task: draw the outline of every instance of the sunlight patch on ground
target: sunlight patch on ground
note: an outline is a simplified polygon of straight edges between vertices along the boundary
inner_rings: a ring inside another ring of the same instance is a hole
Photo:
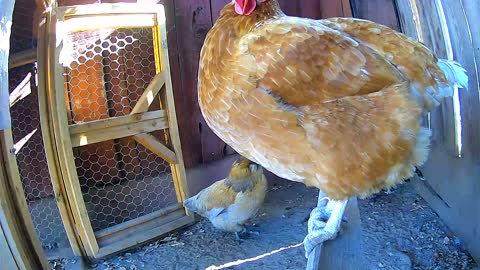
[[[280,248],[276,250],[259,255],[258,256],[246,259],[243,259],[231,262],[218,266],[211,266],[205,269],[208,270],[216,270],[223,269],[234,266],[237,266],[247,262],[250,262],[258,260],[286,250],[299,247],[303,245],[303,243],[297,243],[299,244],[292,245],[285,247]]]

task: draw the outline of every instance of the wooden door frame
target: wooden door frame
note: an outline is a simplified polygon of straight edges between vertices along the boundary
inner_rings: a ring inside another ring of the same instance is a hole
[[[42,127],[49,167],[54,184],[56,197],[62,199],[59,205],[62,218],[75,254],[84,253],[90,257],[102,257],[167,233],[172,230],[193,223],[193,216],[181,204],[188,196],[188,191],[176,116],[170,72],[166,35],[164,5],[111,4],[89,5],[54,8],[47,13],[44,39],[40,38],[39,53],[39,65],[45,67],[46,72],[39,75],[39,92],[42,111]],[[61,35],[71,31],[94,30],[93,29],[110,28],[151,28],[154,40],[154,47],[156,74],[129,115],[73,125],[68,124],[64,90],[64,68],[61,62],[61,55],[63,44]],[[97,232],[93,230],[82,194],[74,160],[73,147],[129,136],[170,163],[178,204],[153,213]],[[163,86],[162,95],[165,99],[165,108],[152,112],[147,112],[153,98],[157,98]],[[148,132],[168,129],[166,138],[173,149],[164,145]],[[121,126],[132,121],[136,121],[127,129]],[[104,19],[109,15],[116,15],[116,20]],[[118,237],[123,234],[130,237]]]

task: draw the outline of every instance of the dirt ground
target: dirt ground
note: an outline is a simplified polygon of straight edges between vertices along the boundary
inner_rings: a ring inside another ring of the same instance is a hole
[[[423,199],[414,191],[412,184],[407,183],[398,187],[392,194],[380,193],[365,200],[359,200],[359,204],[362,223],[364,250],[365,257],[370,264],[369,269],[430,269],[437,270],[478,269],[472,258],[461,247],[461,243]]]
[[[270,186],[264,206],[257,217],[252,220],[252,229],[259,232],[260,236],[254,236],[240,243],[236,242],[233,234],[217,231],[205,220],[156,242],[91,265],[90,269],[113,269],[117,270],[154,269],[173,269],[178,270],[201,269],[305,269],[306,263],[302,242],[307,230],[307,221],[310,211],[316,205],[317,191],[300,184],[269,177]],[[414,191],[412,185],[408,183],[401,186],[390,194],[381,193],[366,200],[359,200],[363,234],[363,248],[367,265],[365,269],[476,269],[473,260],[461,247],[461,243],[448,229],[439,218]],[[61,263],[55,269],[61,269]]]

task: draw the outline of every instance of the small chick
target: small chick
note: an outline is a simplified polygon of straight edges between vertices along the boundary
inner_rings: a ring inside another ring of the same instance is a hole
[[[248,232],[244,226],[245,222],[256,214],[263,203],[268,185],[261,166],[245,158],[241,158],[233,163],[228,177],[215,183],[199,192],[198,194],[188,199],[184,202],[184,206],[196,213],[209,219],[213,226],[218,229],[235,233],[236,240],[240,240],[240,233]]]

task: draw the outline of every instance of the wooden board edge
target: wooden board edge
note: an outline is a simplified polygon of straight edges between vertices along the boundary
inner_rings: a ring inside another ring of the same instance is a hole
[[[47,44],[46,28],[48,24],[48,16],[46,16],[40,20],[38,33],[39,37],[38,47],[38,97],[40,120],[43,141],[46,160],[55,196],[55,200],[57,204],[62,222],[66,232],[69,243],[74,255],[80,256],[84,253],[82,245],[77,233],[75,233],[75,223],[68,202],[67,195],[62,178],[56,153],[52,130],[52,122],[49,117],[49,111],[47,103],[47,76],[46,71],[48,67],[47,62]]]
[[[152,241],[159,238],[164,235],[173,232],[171,231],[179,230],[194,223],[194,219],[190,216],[184,216],[179,218],[157,227],[155,229],[147,230],[142,233],[139,233],[134,236],[125,238],[120,241],[113,243],[101,248],[95,258],[100,258],[126,250],[134,248],[138,246],[147,242]]]
[[[106,238],[114,234],[117,234],[132,228],[139,225],[149,222],[155,219],[160,218],[178,210],[184,208],[179,203],[174,205],[170,206],[151,213],[137,218],[132,220],[115,225],[99,231],[95,232],[96,237],[100,242],[104,238]]]
[[[47,88],[49,92],[49,102],[52,106],[51,117],[53,124],[54,135],[58,158],[67,193],[67,199],[71,208],[75,223],[79,227],[75,230],[79,233],[86,252],[88,256],[95,256],[99,249],[88,215],[79,182],[74,161],[73,151],[68,128],[68,124],[65,101],[64,90],[63,66],[60,62],[60,54],[63,47],[62,42],[58,42],[56,32],[57,22],[63,22],[64,15],[61,10],[55,10],[51,13],[50,24],[48,30],[49,41],[48,54],[48,61],[49,65],[48,70],[49,77],[47,81],[50,83]]]
[[[136,104],[132,110],[130,114],[134,114],[146,112],[153,101],[154,98],[156,98],[161,89],[165,83],[166,77],[167,77],[165,73],[166,72],[158,72],[151,81],[150,83],[142,94],[142,95],[138,100]]]
[[[167,129],[168,125],[164,116],[159,117],[147,120],[134,122],[133,124],[120,125],[116,126],[108,127],[107,132],[105,128],[96,128],[86,132],[82,133],[72,133],[72,129],[70,129],[70,141],[72,147],[76,147],[88,145],[105,141],[128,137],[155,131]],[[127,118],[130,116],[123,116]]]
[[[170,164],[178,202],[182,202],[188,198],[189,194],[181,144],[175,105],[169,60],[167,36],[165,20],[159,20],[159,24],[154,28],[155,50],[155,61],[159,64],[156,64],[157,68],[157,72],[165,72],[166,76],[165,81],[165,92],[169,131],[169,139],[176,155],[178,162],[175,164]],[[157,18],[165,18],[163,6],[160,6]],[[185,210],[188,216],[193,215],[187,208]]]
[[[142,145],[146,148],[160,157],[166,161],[171,164],[175,164],[179,162],[178,161],[176,154],[156,138],[153,136],[149,134],[145,133],[141,134],[133,135],[133,139]]]
[[[34,63],[37,59],[37,50],[38,49],[34,48],[33,49],[29,49],[15,53],[11,54],[9,58],[8,68],[11,69],[25,65]]]

